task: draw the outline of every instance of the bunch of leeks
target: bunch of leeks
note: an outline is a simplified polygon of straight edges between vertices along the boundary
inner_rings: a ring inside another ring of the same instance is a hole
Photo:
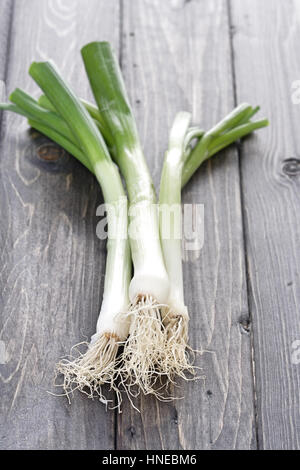
[[[185,377],[187,373],[195,374],[188,348],[188,329],[189,315],[184,300],[181,258],[181,240],[174,236],[181,228],[181,216],[174,219],[169,238],[162,237],[163,211],[159,210],[154,187],[139,138],[136,124],[118,63],[109,42],[92,42],[82,49],[83,60],[97,106],[77,97],[51,62],[32,63],[29,73],[43,91],[38,101],[18,88],[10,96],[10,104],[0,104],[0,108],[26,116],[29,125],[59,144],[94,174],[100,185],[107,208],[108,229],[107,257],[103,298],[95,333],[85,353],[72,360],[64,359],[58,364],[58,370],[64,377],[63,387],[67,395],[76,388],[92,397],[97,395],[105,402],[102,385],[108,382],[121,401],[120,389],[134,395],[137,389],[145,394],[153,394],[162,399],[169,399],[166,386],[178,376]],[[191,115],[187,112],[180,112],[176,115],[169,137],[169,144],[165,157],[162,171],[159,200],[160,208],[181,205],[181,190],[203,162],[239,139],[268,124],[266,119],[251,121],[258,109],[244,103],[236,108],[208,132],[191,125]],[[124,178],[127,194],[122,185],[119,169]]]

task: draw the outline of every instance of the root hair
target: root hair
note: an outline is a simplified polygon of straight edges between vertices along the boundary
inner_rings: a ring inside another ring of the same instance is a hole
[[[70,397],[76,389],[92,398],[97,398],[107,405],[113,401],[106,399],[103,390],[103,384],[109,384],[111,390],[116,391],[117,401],[116,407],[120,408],[121,400],[122,402],[121,394],[116,384],[116,378],[118,374],[118,361],[117,356],[118,350],[121,344],[116,334],[107,332],[102,334],[92,343],[80,343],[72,348],[70,357],[62,359],[57,365],[56,370],[56,376],[63,374],[63,383],[58,385],[62,387],[70,403]],[[83,354],[79,348],[82,345],[88,345],[88,349]],[[74,357],[73,350],[77,351]]]
[[[195,358],[195,352],[188,344],[188,327],[189,319],[187,315],[181,315],[175,313],[169,308],[163,310],[163,320],[165,328],[166,342],[166,346],[164,358],[164,362],[162,366],[170,381],[174,381],[176,376],[183,378],[185,380],[189,380],[195,376],[195,368],[193,365]]]
[[[166,306],[158,303],[152,296],[146,295],[144,296],[138,296],[130,306],[128,313],[131,318],[131,325],[128,339],[125,341],[124,348],[122,355],[122,368],[121,373],[123,386],[128,396],[137,397],[141,391],[146,395],[151,394],[155,395],[158,399],[165,400],[163,391],[166,387],[166,383],[163,379],[164,374],[161,365],[164,360],[166,342],[165,331],[162,321],[160,309]]]

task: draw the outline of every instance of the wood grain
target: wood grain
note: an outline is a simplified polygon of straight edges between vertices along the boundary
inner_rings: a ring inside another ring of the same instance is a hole
[[[3,0],[0,4],[0,101],[5,101],[6,97],[5,82],[7,66],[7,58],[9,50],[9,43],[11,23],[12,16],[13,10],[13,5],[11,0]],[[1,133],[2,114],[3,114],[0,110],[0,131]]]
[[[190,382],[173,392],[178,398],[184,394],[186,399],[164,404],[141,396],[137,403],[141,413],[137,413],[127,404],[118,420],[117,449],[207,449],[254,448],[256,444],[254,420],[249,321],[245,275],[238,160],[236,149],[232,149],[202,168],[184,193],[184,202],[205,204],[205,243],[200,253],[192,254],[184,266],[185,294],[191,317],[190,330],[191,343],[194,348],[206,350],[198,360],[206,377],[205,381]],[[164,152],[166,148],[169,129],[176,112],[182,109],[192,111],[194,120],[207,128],[232,109],[234,102],[227,3],[221,0],[209,1],[186,1],[131,0],[123,2],[123,17],[122,66],[146,154],[156,185],[158,185]]]
[[[0,274],[0,305],[1,315],[0,338],[5,344],[8,357],[5,364],[0,365],[1,395],[1,410],[0,445],[2,449],[103,449],[114,448],[114,412],[107,413],[101,403],[76,394],[70,406],[65,398],[53,397],[46,392],[59,392],[52,385],[55,365],[61,356],[68,354],[72,345],[90,336],[94,331],[102,295],[105,260],[105,244],[96,238],[96,208],[102,199],[98,186],[91,175],[63,151],[35,132],[29,134],[27,123],[21,118],[6,113],[1,145],[0,195],[2,220],[0,228],[1,265]],[[89,97],[88,86],[79,52],[81,46],[86,42],[97,38],[110,40],[118,48],[119,36],[119,2],[71,0],[16,0],[15,4],[9,50],[6,87],[9,91],[18,85],[37,96],[38,90],[27,74],[31,61],[52,58],[79,94]]]
[[[9,42],[11,22],[13,8],[13,4],[11,0],[2,0],[0,4],[0,80],[4,81],[6,74],[6,65],[9,46]]]
[[[300,296],[299,280],[300,268],[300,250],[299,246],[300,224],[299,214],[300,206],[299,194],[300,190],[299,167],[300,137],[298,129],[300,118],[300,106],[292,102],[293,82],[300,79],[300,64],[298,55],[300,36],[300,1],[253,0],[232,0],[231,4],[237,99],[260,104],[264,114],[270,118],[269,130],[260,133],[243,145],[242,170],[243,193],[249,278],[250,306],[253,323],[258,409],[259,446],[265,449],[300,449],[300,366],[292,363],[292,343],[300,338],[300,316],[299,312]]]

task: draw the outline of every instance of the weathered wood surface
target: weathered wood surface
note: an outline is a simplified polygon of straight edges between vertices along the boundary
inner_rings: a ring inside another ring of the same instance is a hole
[[[0,80],[3,82],[5,78],[7,69],[6,66],[7,58],[9,47],[10,30],[11,24],[13,5],[10,0],[2,0],[1,4],[0,27],[0,45],[1,43],[0,50]]]
[[[285,1],[233,0],[231,5],[232,15],[234,55],[237,97],[239,101],[247,100],[261,105],[264,114],[270,117],[270,128],[244,143],[241,161],[246,240],[248,259],[250,311],[252,315],[258,411],[258,427],[259,447],[267,449],[300,449],[300,365],[292,364],[293,342],[300,339],[300,291],[299,287],[300,257],[299,235],[300,231],[300,191],[299,168],[300,135],[298,129],[300,118],[300,105],[293,104],[292,96],[295,92],[292,87],[293,82],[300,79],[299,45],[300,39],[300,1]]]
[[[12,15],[13,6],[11,0],[3,0],[1,4],[0,11],[0,101],[4,100],[5,96],[5,84],[6,72],[7,68],[6,66],[7,62],[7,58],[9,50],[9,45],[10,31]],[[2,114],[0,111],[0,127],[1,125]]]
[[[0,228],[0,340],[6,344],[7,364],[0,364],[0,448],[71,449],[200,449],[299,448],[299,366],[291,364],[292,342],[300,337],[297,243],[299,236],[297,174],[288,176],[282,171],[285,159],[297,157],[298,141],[296,124],[299,120],[300,107],[291,104],[291,83],[300,78],[297,56],[300,17],[298,1],[202,0],[75,0],[0,0],[0,75],[1,93],[20,86],[36,94],[37,89],[26,73],[31,60],[52,58],[81,96],[90,96],[79,52],[81,45],[93,39],[109,39],[118,52],[149,164],[157,187],[170,125],[177,110],[191,110],[195,121],[208,128],[234,106],[235,100],[261,104],[273,125],[242,144],[241,163],[234,147],[203,167],[184,191],[184,203],[204,203],[204,246],[200,253],[190,253],[184,267],[186,301],[191,315],[190,334],[192,347],[205,350],[198,360],[207,379],[186,384],[173,392],[179,397],[184,393],[185,399],[163,404],[148,398],[139,398],[140,415],[125,400],[122,414],[106,412],[102,404],[76,394],[70,407],[65,399],[51,396],[54,365],[59,357],[69,352],[71,346],[93,333],[101,300],[105,262],[105,245],[95,237],[96,207],[102,198],[94,179],[70,157],[37,133],[29,133],[25,121],[6,113],[2,122],[0,156],[0,202],[2,221]]]

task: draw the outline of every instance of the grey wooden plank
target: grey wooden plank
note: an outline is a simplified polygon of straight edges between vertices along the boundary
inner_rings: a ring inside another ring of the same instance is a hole
[[[242,173],[245,222],[249,270],[250,306],[254,324],[253,328],[258,407],[259,446],[265,449],[300,449],[300,366],[293,363],[293,342],[300,339],[300,290],[299,286],[300,260],[299,236],[300,230],[299,209],[299,165],[300,137],[297,129],[300,117],[300,106],[293,103],[292,95],[295,91],[292,87],[293,82],[300,79],[300,65],[298,57],[298,47],[300,39],[300,6],[298,1],[266,0],[262,2],[255,0],[235,0],[231,2],[237,98],[259,103],[271,122],[269,129],[243,144]],[[297,170],[293,173],[288,172],[292,164]],[[288,158],[297,159],[289,163]]]
[[[12,0],[3,0],[0,4],[0,101],[4,101],[6,97],[5,94],[5,88],[6,68],[7,58],[9,47],[9,43],[11,23],[13,8],[13,4]],[[2,113],[0,110],[0,133],[1,131]]]
[[[70,406],[65,398],[52,397],[46,391],[57,392],[52,385],[55,364],[60,357],[68,353],[72,345],[90,336],[94,331],[102,294],[105,260],[105,244],[96,239],[96,206],[103,200],[95,179],[82,167],[64,152],[36,133],[29,133],[25,121],[14,115],[5,115],[5,128],[1,148],[0,192],[1,210],[0,245],[1,252],[0,287],[1,292],[0,303],[1,318],[0,337],[6,348],[6,363],[0,365],[1,392],[1,424],[0,445],[2,449],[89,449],[114,448],[114,412],[106,413],[104,405],[77,394]],[[52,58],[81,95],[89,97],[88,86],[80,56],[79,48],[90,39],[109,39],[117,49],[119,41],[119,1],[92,1],[16,0],[14,9],[7,81],[8,90],[20,86],[37,95],[38,91],[26,72],[32,60]]]
[[[190,331],[191,343],[194,348],[210,350],[197,361],[202,365],[206,380],[184,384],[183,389],[174,392],[178,398],[184,393],[185,399],[166,404],[142,397],[138,400],[139,414],[126,403],[118,421],[117,449],[227,449],[234,448],[247,449],[256,446],[254,420],[250,341],[247,325],[249,318],[246,288],[238,162],[236,150],[232,149],[210,163],[204,166],[184,192],[184,203],[203,203],[205,207],[205,240],[203,249],[184,264],[185,294],[191,316]],[[176,112],[183,109],[193,111],[194,121],[210,127],[234,106],[231,67],[231,57],[227,5],[225,1],[160,1],[132,0],[124,2],[122,65],[131,100],[133,104],[142,140],[156,185],[158,185],[163,156],[167,143],[169,128]]]
[[[6,60],[8,51],[9,41],[9,33],[11,24],[11,20],[13,7],[13,0],[2,0],[0,4],[0,80],[4,82],[6,71]]]

